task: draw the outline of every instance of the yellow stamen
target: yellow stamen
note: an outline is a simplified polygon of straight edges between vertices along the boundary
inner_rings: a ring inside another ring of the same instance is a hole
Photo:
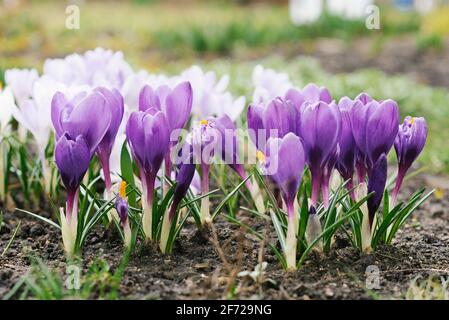
[[[256,155],[257,159],[263,164],[264,164],[266,160],[265,157],[264,153],[259,150],[257,150]]]
[[[1,80],[0,82],[0,90],[1,92],[3,88],[3,84]]]
[[[208,125],[208,120],[201,120],[200,123],[200,125]]]
[[[120,184],[119,194],[121,198],[125,198],[126,196],[126,191],[127,183],[124,181],[123,180]]]
[[[412,117],[410,121],[410,125],[413,125],[415,121],[415,117]]]

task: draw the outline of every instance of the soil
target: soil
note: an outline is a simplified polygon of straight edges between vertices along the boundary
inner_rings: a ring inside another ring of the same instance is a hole
[[[352,248],[345,238],[338,237],[334,247],[328,255],[311,254],[302,269],[290,273],[283,270],[270,250],[258,239],[242,232],[237,226],[220,217],[215,221],[213,230],[208,233],[199,233],[194,224],[189,222],[178,240],[171,255],[162,255],[156,249],[146,246],[131,257],[119,287],[119,297],[127,299],[203,299],[226,298],[233,292],[232,298],[241,299],[261,298],[266,299],[344,299],[403,298],[411,281],[417,277],[426,278],[433,275],[449,276],[449,185],[444,178],[421,174],[408,183],[402,194],[410,194],[418,185],[438,189],[437,196],[433,196],[420,207],[399,232],[392,246],[380,246],[372,254],[363,254]],[[20,220],[19,232],[4,256],[0,258],[0,297],[4,296],[30,268],[30,251],[38,256],[53,269],[65,274],[65,262],[59,231],[24,214],[5,212],[5,224],[0,231],[0,253],[5,247]],[[90,236],[84,248],[83,259],[86,266],[99,257],[105,260],[115,269],[122,258],[122,245],[118,236],[99,226]],[[237,277],[237,273],[244,270],[252,271],[259,262],[259,255],[262,245],[265,249],[261,256],[268,264],[261,283],[256,283],[250,278]],[[240,219],[266,235],[270,242],[276,243],[273,227],[242,213]],[[378,289],[366,289],[366,270],[368,266],[378,266],[380,274],[380,285]],[[231,291],[228,284],[236,281],[237,286]],[[213,234],[217,234],[217,241],[213,241]]]
[[[330,73],[349,73],[358,69],[373,68],[381,70],[389,74],[400,74],[405,75],[421,83],[434,86],[449,87],[449,38],[442,38],[440,47],[419,47],[417,37],[412,35],[405,35],[400,37],[382,39],[374,37],[364,38],[347,41],[336,39],[319,39],[311,43],[300,44],[296,46],[282,49],[284,56],[310,55],[318,59],[322,67]]]

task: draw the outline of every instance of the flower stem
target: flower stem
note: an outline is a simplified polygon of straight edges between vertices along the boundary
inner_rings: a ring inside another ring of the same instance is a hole
[[[67,257],[70,258],[74,256],[76,248],[77,233],[78,227],[78,199],[79,187],[74,191],[67,190],[67,194],[66,213],[64,214],[63,208],[60,208],[60,212],[61,230],[64,247]]]
[[[124,244],[127,250],[130,250],[131,248],[132,236],[131,227],[130,229],[129,219],[126,219],[122,224],[124,236]]]
[[[169,210],[166,211],[164,215],[162,228],[161,231],[161,235],[160,244],[159,246],[162,253],[168,253],[167,246],[171,228],[173,223],[177,223],[174,221],[174,217],[177,209],[178,204],[179,203],[174,201],[171,206]]]
[[[390,210],[395,206],[399,192],[403,183],[403,182],[405,175],[405,170],[398,169],[398,172],[396,180],[395,186],[392,192],[392,195],[390,203]]]
[[[285,255],[287,266],[287,271],[292,271],[296,270],[296,255],[297,241],[296,232],[297,230],[294,215],[295,215],[293,203],[289,202],[287,205],[288,221],[288,225],[286,243],[286,250]]]
[[[153,213],[153,201],[154,191],[155,175],[150,173],[147,177],[144,173],[141,178],[142,186],[142,210],[143,208],[142,226],[147,240],[152,241],[153,239],[153,221],[152,217]]]
[[[312,182],[311,199],[311,203],[314,207],[317,203],[319,194],[319,190],[321,181],[321,179],[320,175],[316,173],[312,173],[312,179],[311,177]]]
[[[210,209],[210,203],[209,196],[208,196],[201,198],[201,224],[204,225],[211,222]],[[202,195],[207,194],[209,191],[209,170],[210,168],[208,164],[201,164],[201,191]]]
[[[78,198],[79,188],[75,189],[77,190],[67,190],[66,212],[66,216],[69,218],[73,215],[78,215]]]
[[[372,250],[371,246],[372,234],[372,227],[370,222],[368,209],[366,200],[360,207],[363,215],[362,219],[361,232],[361,238],[362,244],[361,242],[362,251],[366,252],[370,252]],[[359,184],[357,195],[357,201],[367,196],[367,186],[365,182]]]

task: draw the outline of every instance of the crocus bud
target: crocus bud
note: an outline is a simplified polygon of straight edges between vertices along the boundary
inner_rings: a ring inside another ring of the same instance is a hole
[[[161,99],[161,108],[168,120],[171,130],[183,128],[185,124],[191,115],[193,94],[192,93],[192,88],[190,82],[182,82],[174,88],[171,92],[167,92],[165,100]]]
[[[72,101],[68,101],[64,94],[57,92],[52,99],[52,105],[51,116],[56,135],[57,140],[65,134],[73,139],[81,135],[84,138],[89,149],[90,155],[92,156],[108,130],[111,122],[111,114],[106,102],[105,98],[101,93],[93,91],[91,94],[81,93]]]
[[[155,90],[149,85],[144,86],[140,91],[139,100],[139,111],[145,111],[150,108],[154,108],[164,113],[168,123],[171,137],[170,148],[165,157],[166,175],[169,176],[172,170],[172,165],[170,157],[171,148],[177,144],[180,132],[177,132],[184,127],[191,114],[193,97],[192,88],[190,82],[182,82],[172,89],[165,85],[159,87]]]
[[[374,191],[374,195],[368,199],[368,206],[369,218],[370,226],[372,227],[377,209],[378,209],[382,200],[386,184],[387,176],[387,159],[385,154],[382,154],[379,158],[374,165],[371,173],[368,178],[368,194]]]
[[[233,122],[229,116],[225,115],[215,119],[216,128],[219,130],[221,138],[221,152],[222,158],[239,176],[244,181],[247,177],[244,167],[240,160],[239,153],[239,147],[237,137],[237,130]],[[246,185],[255,203],[256,207],[259,212],[265,212],[265,208],[259,187],[258,188],[257,182],[251,182],[250,180],[246,180]]]
[[[291,101],[297,110],[302,112],[304,108],[306,103],[314,104],[320,102],[331,103],[332,99],[331,95],[327,88],[323,87],[318,87],[316,84],[310,83],[301,90],[296,88],[292,88],[287,91],[285,95],[285,99]]]
[[[358,151],[357,149],[352,131],[351,122],[351,111],[355,104],[357,108],[361,102],[355,100],[353,101],[347,97],[343,97],[339,102],[338,106],[339,106],[342,122],[340,139],[338,143],[339,147],[339,155],[336,167],[342,177],[345,181],[348,180],[347,188],[351,190],[353,185],[352,181],[356,164]],[[354,198],[353,191],[350,195]]]
[[[195,166],[192,162],[188,162],[180,165],[180,167],[176,177],[176,186],[175,186],[173,202],[174,206],[177,207],[182,199],[185,197],[192,181],[196,170]]]
[[[215,123],[216,127],[220,134],[221,144],[219,142],[218,146],[221,147],[221,156],[225,163],[229,165],[242,179],[246,179],[246,175],[244,171],[243,164],[239,162],[239,148],[236,133],[236,127],[232,120],[226,115],[221,116],[221,117],[213,119]]]
[[[398,194],[407,171],[422,151],[426,142],[428,130],[426,120],[420,117],[418,118],[407,116],[399,127],[398,134],[394,143],[394,146],[398,160],[398,173],[395,187],[393,191],[393,205],[395,202]]]
[[[267,143],[266,163],[267,173],[276,184],[281,191],[285,203],[287,208],[288,218],[288,226],[286,244],[286,250],[285,254],[287,263],[287,268],[291,270],[296,268],[296,248],[297,244],[296,231],[297,229],[295,221],[294,203],[302,178],[305,162],[304,149],[299,137],[292,133],[289,133],[282,138],[270,138]]]
[[[323,182],[324,169],[328,165],[326,170],[331,171],[330,165],[334,165],[336,161],[330,161],[333,156],[335,158],[337,150],[337,144],[340,138],[341,126],[341,116],[337,105],[333,101],[329,104],[322,102],[318,102],[314,104],[307,104],[305,107],[301,117],[301,137],[303,141],[306,156],[306,160],[312,176],[312,193],[311,197],[312,205],[315,205],[318,199],[319,190],[320,186]],[[322,200],[327,201],[327,199]]]
[[[171,227],[171,226],[178,221],[174,221],[175,215],[177,210],[180,203],[187,193],[195,173],[195,165],[192,161],[192,156],[189,156],[184,163],[180,164],[176,179],[176,184],[174,192],[173,200],[169,210],[165,213],[162,227],[161,231],[160,248],[163,253],[168,252],[167,243]]]
[[[153,235],[152,218],[153,196],[156,176],[162,164],[163,159],[169,148],[169,130],[168,123],[164,114],[153,107],[144,112],[140,111],[131,114],[127,123],[126,130],[127,139],[131,149],[132,154],[139,168],[142,185],[142,205],[144,213],[142,225],[146,236],[148,240],[153,240]]]
[[[294,104],[290,101],[279,98],[276,98],[269,102],[263,113],[263,117],[264,129],[266,129],[269,135],[270,130],[277,130],[278,137],[282,138],[283,137],[290,132],[299,135],[300,114],[299,109],[295,108]]]
[[[255,145],[258,150],[265,149],[261,145],[259,141],[259,132],[264,129],[263,119],[263,115],[264,107],[263,103],[257,104],[259,105],[251,104],[249,105],[247,113],[247,120],[248,130],[250,130],[249,136]],[[265,135],[264,140],[268,137]]]
[[[66,214],[69,216],[73,214],[77,214],[77,212],[72,212],[75,199],[74,198],[76,193],[83,178],[89,167],[90,161],[90,157],[89,148],[83,136],[80,135],[73,140],[67,133],[59,139],[55,147],[55,161],[61,175],[62,181],[67,190],[67,207]]]
[[[387,154],[392,147],[398,131],[399,119],[399,110],[395,101],[389,99],[382,102],[378,102],[374,100],[370,101],[365,94],[359,101],[365,101],[368,103],[354,105],[351,112],[351,123],[354,139],[360,154],[360,160],[369,175],[372,170],[374,165],[382,154]]]
[[[289,131],[299,136],[300,114],[300,109],[294,105],[291,101],[279,97],[266,102],[249,106],[247,115],[248,121],[248,129],[250,129],[250,137],[255,144],[257,149],[264,150],[266,141],[271,137],[284,137]]]
[[[127,185],[125,181],[122,181],[120,185],[119,193],[116,198],[115,208],[117,212],[120,219],[120,223],[122,226],[124,234],[125,246],[129,249],[131,245],[131,231],[128,217],[128,213],[129,207],[126,194],[126,189]]]
[[[124,100],[118,90],[114,89],[110,90],[103,87],[95,88],[95,91],[100,93],[104,96],[109,113],[111,114],[111,121],[108,129],[97,149],[97,154],[102,166],[106,188],[107,192],[111,192],[112,182],[111,184],[110,167],[110,157],[115,140],[124,115]]]
[[[201,173],[201,191],[202,195],[209,193],[209,170],[214,154],[217,145],[220,141],[220,132],[216,127],[215,121],[211,119],[207,120],[201,120],[198,126],[194,127],[187,139],[193,150],[193,163],[200,163]],[[207,195],[201,199],[201,220],[202,224],[208,223],[211,221],[210,212],[210,204],[209,197]]]

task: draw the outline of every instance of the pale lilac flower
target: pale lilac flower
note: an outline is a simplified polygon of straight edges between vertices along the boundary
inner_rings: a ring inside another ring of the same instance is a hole
[[[34,83],[39,77],[37,70],[33,69],[19,69],[16,68],[12,69],[6,70],[5,75],[5,82],[12,90],[17,103],[21,107],[25,101],[32,97],[33,93],[33,89]]]
[[[229,116],[234,122],[241,114],[245,107],[245,97],[234,98],[230,92],[226,91],[229,83],[229,76],[225,75],[218,80],[216,74],[211,71],[205,72],[198,66],[193,66],[181,73],[181,75],[175,80],[179,82],[182,80],[191,82],[193,93],[193,101],[192,112],[196,119],[204,119],[212,116],[219,117],[225,114]]]
[[[76,53],[67,56],[61,59],[47,59],[44,64],[44,74],[51,76],[57,81],[69,86],[76,85],[87,85],[92,88],[102,86],[109,88],[115,88],[120,90],[124,84],[127,77],[131,75],[133,71],[129,64],[125,60],[122,52],[115,52],[101,48],[95,48],[97,49],[88,51],[81,55]]]
[[[275,98],[284,96],[288,89],[293,86],[289,79],[288,73],[281,73],[269,68],[265,68],[261,65],[257,65],[253,70],[252,77],[253,84],[255,88],[253,95],[253,103],[257,104],[262,102],[271,100]]]

